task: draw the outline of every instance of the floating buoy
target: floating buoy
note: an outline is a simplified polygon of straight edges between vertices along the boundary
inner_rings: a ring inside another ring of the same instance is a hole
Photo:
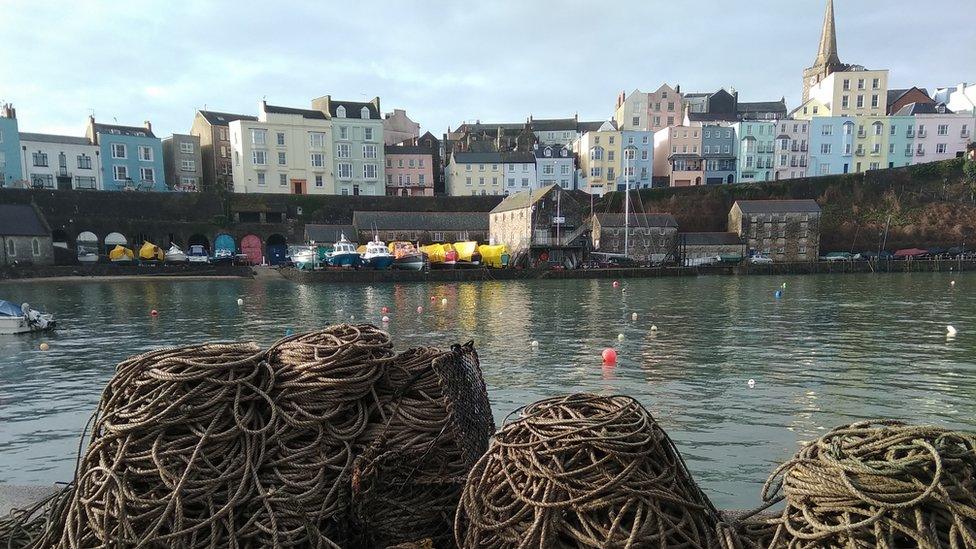
[[[780,299],[782,296],[783,295],[782,290],[778,290],[774,292],[774,296],[776,299]]]
[[[350,315],[350,320],[353,320],[355,318],[354,315]]]
[[[448,299],[446,298],[442,298],[441,303],[442,305],[446,305],[448,303]]]
[[[152,309],[150,312],[150,315],[154,317],[158,316],[159,313],[158,312],[156,309]]]
[[[389,308],[387,306],[383,306],[381,309],[381,311],[384,315],[385,314],[389,312]]]
[[[422,314],[424,310],[425,309],[421,306],[418,306],[416,310],[418,314]]]
[[[532,347],[537,347],[539,346],[539,342],[537,340],[534,340],[530,342]]]
[[[953,326],[949,325],[946,328],[947,336],[952,337],[954,337],[957,333],[957,331]]]
[[[285,331],[285,337],[292,336],[294,333],[292,328],[287,328]]]
[[[785,282],[783,282],[781,287],[784,289],[787,287],[787,283]]]
[[[619,282],[615,280],[612,284],[612,287],[616,288],[620,286],[620,284]]]
[[[652,325],[650,329],[653,332],[657,331],[659,329],[655,326],[657,325]]]
[[[618,341],[623,341],[625,338],[624,334],[621,333],[620,335],[619,333],[617,337]]]
[[[950,282],[950,286],[955,286],[956,282],[953,280],[951,281]]]
[[[751,389],[755,387],[756,383],[754,379],[749,379],[747,383],[748,387]]]
[[[602,351],[602,358],[605,364],[615,364],[617,357],[617,352],[612,348],[607,348]]]
[[[638,313],[634,312],[631,316],[632,320],[635,321],[638,319]]]
[[[242,306],[244,304],[244,300],[242,298],[238,298],[237,301],[238,306]]]
[[[430,300],[431,302],[435,301],[436,297],[434,296],[430,296]]]
[[[49,344],[45,342],[43,342],[39,345],[39,349],[42,351],[47,351],[49,348]]]
[[[385,314],[382,318],[382,322],[387,323],[391,320],[390,319],[389,316],[385,316]]]

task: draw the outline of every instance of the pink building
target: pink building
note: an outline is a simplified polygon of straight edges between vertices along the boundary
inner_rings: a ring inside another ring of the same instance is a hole
[[[703,160],[701,148],[702,140],[701,134],[702,128],[694,126],[675,126],[659,130],[654,134],[653,175],[655,186],[666,186],[677,187],[702,185],[704,180]]]
[[[433,196],[434,190],[435,151],[429,147],[408,145],[386,145],[384,149],[386,162],[385,169],[387,195],[404,196]]]

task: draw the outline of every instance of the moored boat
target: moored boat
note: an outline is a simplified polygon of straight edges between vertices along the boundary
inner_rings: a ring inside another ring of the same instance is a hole
[[[304,270],[310,270],[314,269],[317,259],[317,248],[313,246],[294,246],[290,254],[290,258],[293,264],[297,269]]]
[[[53,315],[42,313],[31,308],[26,302],[19,307],[8,301],[0,300],[0,335],[14,334],[48,330],[53,329],[56,324]]]
[[[171,244],[170,248],[165,252],[164,257],[164,261],[170,263],[183,263],[187,262],[187,255],[175,244]]]
[[[93,251],[79,250],[77,257],[80,263],[95,263],[99,260],[98,254]]]
[[[122,245],[116,245],[109,253],[109,258],[112,263],[132,263],[134,260],[134,251]]]
[[[215,264],[225,264],[232,263],[235,257],[235,253],[232,250],[224,248],[220,248],[215,251],[212,262]]]
[[[374,240],[369,242],[366,246],[365,251],[362,256],[363,262],[368,268],[379,270],[385,270],[389,268],[393,265],[395,259],[393,254],[391,254],[385,243],[379,240],[378,237],[374,237]]]
[[[457,261],[457,253],[449,243],[444,244],[432,244],[420,247],[420,251],[427,255],[428,260],[432,268],[454,268]]]
[[[393,266],[395,269],[408,270],[422,270],[424,266],[424,254],[420,251],[410,242],[399,241],[389,243],[388,248],[394,257]]]
[[[163,251],[158,246],[148,241],[144,241],[139,250],[139,259],[142,261],[150,261],[154,262],[159,261],[164,261],[165,255]]]
[[[361,257],[357,250],[355,244],[351,242],[342,234],[340,240],[336,242],[328,259],[329,265],[339,267],[349,267],[358,268],[361,263]]]
[[[471,267],[480,266],[481,262],[481,255],[478,250],[478,246],[477,242],[472,241],[454,242],[454,248],[457,252],[457,265],[460,267]]]
[[[507,267],[510,257],[504,245],[479,245],[478,250],[481,257],[481,262],[485,267],[500,268]]]
[[[187,258],[190,263],[210,263],[210,257],[203,245],[191,245],[187,253]]]

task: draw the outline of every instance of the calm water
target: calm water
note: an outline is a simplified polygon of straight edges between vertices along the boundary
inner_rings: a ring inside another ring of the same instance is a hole
[[[746,507],[758,502],[758,489],[775,464],[796,451],[797,441],[817,436],[830,427],[860,418],[893,417],[976,430],[976,274],[894,274],[803,277],[710,277],[624,281],[621,289],[613,289],[609,281],[549,281],[374,285],[299,285],[277,280],[46,282],[0,284],[0,298],[31,302],[57,314],[63,327],[52,336],[0,336],[0,483],[46,483],[70,478],[79,434],[115,364],[127,356],[156,347],[216,340],[253,340],[267,345],[289,329],[306,330],[349,319],[379,322],[383,305],[391,308],[389,328],[399,348],[476,340],[497,422],[517,406],[558,393],[581,391],[630,394],[646,404],[676,441],[700,483],[720,507]],[[618,347],[620,358],[615,368],[603,368],[599,355],[607,345]],[[773,292],[783,281],[789,284],[782,299],[774,299]],[[945,325],[957,327],[959,336],[947,342]],[[49,352],[36,350],[42,341],[50,341]]]

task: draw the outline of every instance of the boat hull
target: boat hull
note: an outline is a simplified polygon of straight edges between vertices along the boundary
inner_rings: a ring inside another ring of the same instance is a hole
[[[78,261],[81,263],[97,263],[99,258],[97,254],[90,253],[88,254],[78,254]]]
[[[16,317],[0,317],[0,335],[11,335],[23,333],[47,331],[55,328],[56,323],[51,315],[41,315],[48,323],[42,328],[36,325],[29,324],[24,316]]]
[[[395,269],[419,271],[423,269],[424,263],[423,257],[418,255],[419,256],[409,256],[395,259],[393,265]]]
[[[375,256],[365,259],[365,263],[368,268],[378,270],[385,270],[390,268],[394,264],[394,260],[393,256]]]
[[[358,254],[350,254],[345,253],[341,254],[334,254],[329,259],[329,265],[337,267],[357,267],[360,265],[361,259]]]
[[[186,255],[181,253],[179,254],[171,254],[167,253],[165,257],[165,262],[170,263],[184,263],[188,260]]]
[[[191,263],[210,263],[210,258],[207,256],[188,256],[187,260]]]

